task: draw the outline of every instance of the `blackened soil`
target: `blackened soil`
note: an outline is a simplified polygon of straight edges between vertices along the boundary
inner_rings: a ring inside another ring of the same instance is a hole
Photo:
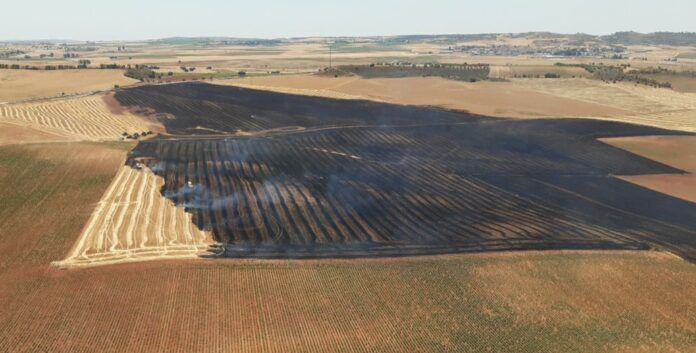
[[[601,137],[672,134],[676,132],[622,123],[577,119],[509,120],[480,117],[445,110],[299,96],[196,83],[170,85],[146,86],[123,90],[115,96],[121,104],[150,108],[170,116],[162,119],[169,137],[139,142],[128,163],[147,160],[150,168],[165,179],[163,194],[192,213],[199,228],[211,230],[230,256],[271,257],[387,256],[477,251],[529,249],[665,249],[691,260],[696,259],[696,205],[619,180],[613,176],[683,172],[597,141]],[[304,127],[304,131],[257,137],[236,137],[234,132],[280,129],[291,126]]]

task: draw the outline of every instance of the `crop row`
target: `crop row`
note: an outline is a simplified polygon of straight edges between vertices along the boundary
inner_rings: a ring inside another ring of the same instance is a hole
[[[88,266],[128,261],[138,261],[143,259],[193,257],[206,253],[210,243],[209,236],[195,227],[191,221],[191,216],[173,205],[169,200],[160,196],[159,191],[162,185],[162,180],[150,172],[122,166],[108,189],[95,209],[72,250],[65,260],[53,264],[63,267]]]
[[[612,175],[679,173],[675,169],[600,142],[597,138],[665,134],[676,132],[616,122],[581,119],[510,120],[486,118],[455,111],[350,100],[335,100],[197,83],[137,87],[118,92],[115,98],[124,105],[156,111],[168,137],[139,143],[128,161],[133,166],[144,164],[164,179],[163,195],[192,214],[198,228],[212,231],[215,240],[223,242],[232,255],[309,256],[364,254],[394,254],[532,248],[665,248],[693,259],[696,224],[687,221],[696,218],[696,209],[691,204],[620,181]],[[239,131],[264,132],[243,134]]]
[[[588,161],[591,155],[582,153],[559,155],[565,149],[552,144],[524,154],[502,143],[483,148],[465,125],[448,130],[424,132],[422,128],[350,128],[267,138],[244,139],[162,140],[142,142],[131,157],[131,161],[146,160],[150,168],[165,179],[164,195],[191,212],[198,227],[212,231],[218,241],[228,244],[228,251],[238,254],[298,256],[321,256],[329,254],[378,253],[400,254],[404,253],[494,250],[528,248],[645,248],[645,235],[627,221],[615,223],[620,217],[601,206],[594,207],[616,216],[604,223],[583,216],[592,210],[575,210],[572,206],[581,198],[568,192],[554,190],[540,182],[549,175],[564,175],[575,178],[592,177],[601,182],[615,179],[606,175],[606,168],[660,169],[664,167],[636,157],[632,159],[610,148],[593,167]],[[535,182],[538,188],[525,197],[500,179],[518,177]],[[534,195],[555,192],[560,196],[551,203]],[[648,233],[666,229],[649,222]],[[459,140],[447,134],[459,134]]]
[[[98,96],[94,96],[48,102],[19,104],[15,105],[0,105],[0,120],[6,120],[11,122],[25,124],[40,128],[89,139],[116,139],[124,132],[132,133],[148,130],[148,125],[141,119],[127,113],[119,115],[111,113]]]

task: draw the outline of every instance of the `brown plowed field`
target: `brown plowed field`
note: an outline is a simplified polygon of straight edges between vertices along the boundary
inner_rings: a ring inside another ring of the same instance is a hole
[[[232,352],[525,352],[556,351],[630,352],[689,351],[696,343],[696,329],[692,314],[696,311],[696,271],[694,265],[667,255],[627,252],[456,255],[392,260],[251,261],[227,260],[200,262],[154,262],[101,267],[67,271],[38,269],[32,272],[0,274],[0,351],[7,352]]]
[[[0,271],[6,268],[40,264],[61,259],[65,256],[100,198],[125,159],[126,151],[133,144],[59,143],[41,143],[43,144],[0,146],[0,250]]]

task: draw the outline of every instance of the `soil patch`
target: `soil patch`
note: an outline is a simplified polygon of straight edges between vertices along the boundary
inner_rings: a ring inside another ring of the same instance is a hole
[[[5,171],[0,175],[2,186],[0,192],[0,273],[11,266],[24,266],[62,259],[74,242],[92,210],[110,182],[117,169],[123,162],[126,152],[124,146],[90,143],[45,143],[32,145],[13,145],[0,147],[0,168]],[[125,147],[132,147],[131,143]]]
[[[684,170],[688,174],[678,175],[643,175],[621,176],[622,179],[653,190],[696,203],[696,137],[692,136],[645,136],[643,137],[631,137],[606,139],[605,142],[653,160]]]
[[[264,261],[242,262],[238,260],[139,263],[71,271],[32,269],[0,274],[0,301],[7,306],[0,313],[0,350],[18,352],[51,351],[98,352],[213,352],[243,350],[249,352],[363,352],[367,351],[390,352],[481,352],[596,351],[598,346],[607,351],[653,352],[662,350],[687,351],[695,345],[693,313],[696,309],[696,267],[677,258],[649,253],[622,252],[582,253],[531,253],[440,256],[384,261]]]

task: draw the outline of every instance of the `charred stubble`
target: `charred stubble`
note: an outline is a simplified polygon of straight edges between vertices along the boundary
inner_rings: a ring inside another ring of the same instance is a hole
[[[518,120],[490,119],[449,111],[364,102],[323,99],[201,84],[183,84],[140,87],[122,91],[115,97],[123,104],[152,108],[171,117],[162,120],[168,136],[140,143],[130,156],[128,164],[142,161],[166,181],[161,193],[192,213],[197,226],[212,231],[229,256],[282,257],[326,257],[416,254],[521,249],[642,249],[658,247],[694,259],[696,240],[696,205],[624,182],[612,176],[682,172],[596,141],[601,137],[667,134],[675,132],[627,124],[578,119],[566,120]],[[254,137],[240,137],[238,131],[259,131],[297,126],[305,131],[261,133]]]

